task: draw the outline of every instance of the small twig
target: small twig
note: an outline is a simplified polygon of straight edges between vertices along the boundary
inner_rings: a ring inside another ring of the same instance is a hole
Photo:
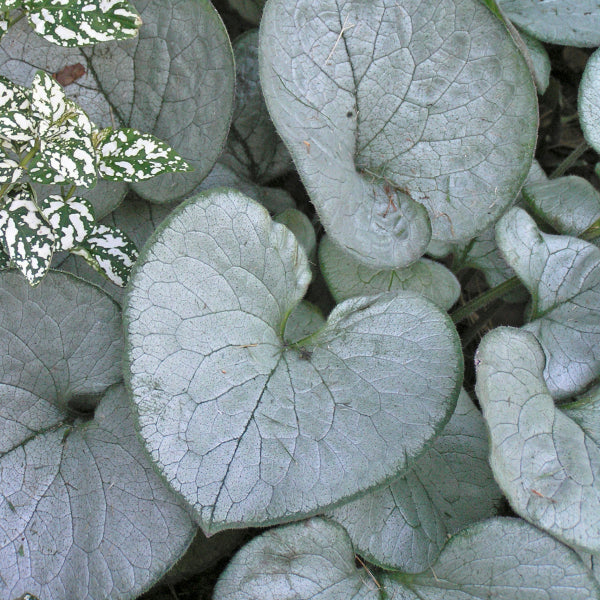
[[[338,45],[341,40],[344,33],[349,30],[355,26],[355,24],[347,25],[349,15],[346,15],[344,22],[332,49],[325,61],[325,65],[329,64],[329,62],[333,55]]]
[[[361,558],[360,556],[356,555],[355,556],[356,559],[365,570],[373,581],[380,591],[382,587],[366,564]]]
[[[589,149],[590,149],[590,145],[584,140],[567,156],[549,176],[549,179],[553,179],[557,178],[561,176],[576,163],[579,158]]]

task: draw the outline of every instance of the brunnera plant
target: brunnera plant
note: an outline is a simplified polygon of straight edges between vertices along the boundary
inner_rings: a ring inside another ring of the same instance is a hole
[[[557,31],[557,14],[537,1],[386,0],[313,3],[305,0],[229,1],[261,27],[243,35],[231,45],[215,10],[202,0],[136,0],[138,36],[88,48],[53,48],[22,19],[72,19],[79,2],[2,4],[13,25],[4,35],[0,71],[12,108],[0,114],[0,125],[13,139],[3,144],[2,171],[13,212],[4,209],[5,234],[24,259],[85,247],[89,228],[119,231],[142,247],[124,292],[90,274],[81,263],[63,255],[41,264],[47,276],[34,288],[14,269],[0,273],[0,598],[136,599],[181,557],[194,536],[204,553],[205,533],[270,526],[234,555],[215,587],[214,600],[281,598],[429,600],[600,599],[596,565],[600,547],[598,379],[600,375],[600,195],[591,181],[564,173],[581,153],[600,146],[598,54],[591,55],[578,92],[584,143],[552,174],[532,161],[538,128],[536,95],[548,84],[549,59],[539,40],[594,48],[600,11],[597,3],[565,1],[557,12],[569,38]],[[518,327],[495,327],[483,339],[475,359],[477,380],[465,378],[463,350],[473,348],[482,322],[501,297],[525,310]],[[308,210],[296,186],[294,196],[272,187],[290,168],[290,158],[317,213]],[[189,163],[195,169],[132,182],[124,202],[125,176],[137,179],[165,166],[149,152],[167,153],[172,172]],[[481,272],[490,287],[465,303],[464,266]],[[62,90],[49,74],[80,63],[86,74]],[[92,21],[94,5],[112,18],[126,3],[87,3]],[[165,139],[174,152],[138,130]],[[44,244],[30,233],[44,229]]]

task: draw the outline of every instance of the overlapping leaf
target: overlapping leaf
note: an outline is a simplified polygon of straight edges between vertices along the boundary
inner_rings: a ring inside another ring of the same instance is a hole
[[[479,411],[463,390],[459,398],[456,410],[440,435],[407,473],[393,480],[387,485],[333,511],[330,516],[346,528],[357,552],[370,561],[388,568],[414,573],[425,571],[435,560],[450,535],[475,522],[496,515],[502,495],[494,480],[488,464],[489,444],[484,422]]]
[[[55,195],[48,197],[41,201],[39,207],[46,220],[52,228],[55,238],[54,251],[68,251],[80,244],[92,233],[95,221],[92,204],[83,198],[75,197],[65,201],[61,196]]]
[[[426,4],[412,0],[380,0],[366,4],[352,0],[316,4],[308,0],[268,2],[261,22],[260,51],[261,80],[267,105],[278,131],[286,143],[328,235],[358,260],[373,267],[397,268],[412,263],[425,252],[431,233],[434,240],[465,241],[490,226],[514,199],[530,167],[536,134],[536,94],[527,66],[504,24],[477,0],[449,0]]]
[[[600,456],[597,399],[587,406],[564,412],[557,408],[544,381],[544,353],[535,337],[528,332],[509,328],[497,328],[486,335],[477,352],[477,392],[491,436],[491,465],[496,479],[517,513],[565,542],[582,550],[595,553],[600,552]]]
[[[523,328],[534,333],[544,350],[546,357],[544,373],[546,384],[554,398],[568,397],[580,392],[600,375],[600,248],[577,238],[544,234],[539,230],[531,217],[523,209],[513,208],[498,223],[496,228],[498,244],[509,265],[513,268],[532,296],[529,322]]]
[[[341,598],[355,600],[489,600],[537,600],[541,598],[549,600],[592,600],[600,597],[600,588],[575,552],[539,530],[519,519],[493,519],[467,528],[450,540],[431,569],[415,576],[395,572],[373,573],[357,567],[349,538],[341,527],[324,519],[312,519],[304,522],[272,529],[253,540],[239,551],[222,574],[215,589],[214,600],[246,600],[250,598],[310,600],[337,600]]]
[[[37,285],[48,271],[54,250],[55,236],[47,221],[36,205],[33,191],[28,184],[14,188],[3,197],[4,205],[0,210],[0,240],[11,261],[23,274],[31,285]]]
[[[563,0],[547,2],[536,0],[497,0],[503,12],[515,23],[533,36],[543,41],[555,44],[562,44],[572,46],[595,47],[600,45],[600,3],[596,0]]]
[[[409,267],[393,270],[371,268],[354,259],[326,236],[321,239],[319,247],[319,259],[322,273],[335,300],[339,302],[355,296],[368,295],[397,290],[411,290],[421,294],[447,310],[457,301],[460,293],[460,285],[455,276],[443,265],[428,259],[420,259]]]
[[[305,256],[288,229],[271,221],[265,209],[237,192],[219,191],[192,199],[170,215],[146,246],[132,277],[126,310],[128,344],[126,377],[137,407],[141,435],[158,466],[171,485],[191,503],[205,531],[256,523],[273,523],[316,512],[368,489],[404,469],[446,422],[455,404],[462,373],[462,360],[457,335],[447,316],[431,302],[409,292],[353,299],[338,306],[321,329],[308,338],[289,343],[283,336],[286,320],[306,290],[311,275]]]
[[[58,2],[49,0],[27,0],[28,18],[31,25],[37,33],[49,41],[60,46],[76,47],[114,40],[122,40],[136,36],[142,21],[130,2],[126,0],[62,0]]]
[[[600,152],[600,51],[596,51],[589,58],[581,80],[579,92],[578,109],[582,129],[585,137],[589,143],[593,146],[596,151]]]
[[[125,390],[121,384],[120,358],[122,350],[120,312],[116,304],[101,290],[69,275],[51,272],[42,288],[32,288],[13,271],[0,274],[0,573],[0,598],[11,600],[33,589],[42,598],[74,598],[90,600],[134,599],[165,572],[184,550],[195,530],[186,510],[158,478],[137,439]]]

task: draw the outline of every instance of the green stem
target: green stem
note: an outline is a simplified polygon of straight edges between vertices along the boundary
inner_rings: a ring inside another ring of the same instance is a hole
[[[25,15],[25,11],[20,11],[15,17],[8,22],[8,28],[12,27],[14,25],[22,19]]]
[[[589,149],[590,149],[590,145],[584,140],[566,157],[550,175],[549,178],[553,179],[557,178],[561,176],[576,163],[579,158]]]
[[[484,307],[496,299],[500,298],[517,287],[520,283],[519,277],[514,276],[506,281],[476,297],[454,311],[451,314],[452,319],[455,324],[460,322],[476,311]]]
[[[19,164],[19,168],[26,168],[29,163],[37,153],[40,147],[40,142],[41,141],[37,140],[32,148],[21,160]],[[4,197],[12,188],[14,184],[13,182],[5,182],[0,189],[0,203]],[[0,206],[4,206],[1,203]]]
[[[71,198],[74,193],[76,189],[76,185],[72,185],[66,194],[67,195],[63,194],[63,200],[66,202]]]
[[[583,233],[578,236],[581,239],[588,241],[594,240],[600,236],[600,219],[598,219],[587,228]]]

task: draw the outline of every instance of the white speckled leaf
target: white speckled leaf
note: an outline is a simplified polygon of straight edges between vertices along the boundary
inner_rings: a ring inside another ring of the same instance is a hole
[[[434,261],[423,258],[406,268],[392,270],[371,268],[355,260],[332,241],[328,236],[323,236],[319,246],[319,259],[321,271],[336,302],[340,302],[355,296],[368,295],[397,290],[412,290],[435,302],[440,307],[447,310],[456,302],[460,294],[460,285],[453,273],[442,265]]]
[[[507,261],[515,271],[532,296],[530,320],[523,329],[534,333],[544,350],[546,357],[544,373],[546,384],[554,398],[568,397],[580,392],[600,375],[600,249],[590,243],[573,237],[544,234],[539,230],[531,217],[522,209],[512,208],[498,223],[496,228],[498,245]]]
[[[440,430],[453,410],[462,376],[462,358],[457,335],[446,314],[429,301],[409,292],[349,300],[335,309],[323,329],[293,345],[282,338],[287,317],[301,299],[309,283],[310,271],[304,253],[287,227],[272,222],[264,208],[237,192],[223,190],[195,197],[170,214],[147,245],[134,269],[125,313],[128,344],[126,375],[137,409],[141,435],[164,476],[192,505],[205,532],[231,527],[279,522],[310,514],[383,482],[408,464]]]
[[[595,47],[600,45],[600,0],[497,0],[504,14],[520,27],[534,37],[549,43],[583,47]]]
[[[600,552],[600,445],[577,422],[554,406],[554,402],[544,381],[544,352],[534,336],[529,332],[507,328],[497,328],[484,337],[476,355],[477,375],[477,393],[491,436],[491,464],[495,477],[515,511],[520,515],[568,544],[593,553]]]
[[[472,525],[450,539],[436,563],[428,571],[411,577],[400,574],[388,573],[381,576],[381,584],[386,590],[388,600],[517,600],[597,600],[600,596],[600,588],[576,553],[547,534],[519,519],[497,518]]]
[[[58,73],[67,66],[79,64],[86,65],[87,61],[80,48],[65,48],[54,45],[35,34],[24,18],[9,29],[0,47],[0,73],[20,86],[21,94],[25,95],[25,87],[30,87],[37,71],[41,69],[49,73]],[[111,110],[92,73],[87,68],[85,74],[64,88],[67,96],[66,106],[71,112],[72,106],[68,100],[73,99],[80,104],[87,114],[87,119],[73,114],[73,119],[85,133],[90,119],[100,127],[111,126],[114,119],[119,126],[118,117]],[[97,218],[102,218],[117,206],[123,198],[128,188],[125,183],[100,180],[93,189],[82,189],[77,192],[93,203]],[[56,186],[39,186],[38,197],[42,198],[61,192]],[[2,86],[0,82],[0,106],[2,103]]]
[[[30,109],[33,116],[49,125],[59,120],[65,113],[67,108],[66,101],[66,97],[62,86],[49,74],[43,71],[38,71],[33,79],[30,95]],[[44,128],[38,132],[42,135],[47,131]]]
[[[314,519],[272,529],[251,541],[236,554],[220,577],[214,592],[214,600],[380,600],[379,590],[363,568],[357,568],[351,543],[344,529],[333,522],[320,518]]]
[[[495,515],[502,495],[493,477],[488,461],[489,443],[482,416],[464,390],[459,397],[456,411],[440,435],[406,474],[391,481],[386,487],[366,494],[355,501],[335,509],[330,516],[346,528],[358,553],[372,562],[387,568],[416,573],[426,570],[436,559],[448,537],[469,524]]]
[[[598,50],[589,57],[580,84],[578,103],[578,109],[582,130],[587,141],[593,146],[596,151],[600,153],[600,51]],[[600,21],[600,14],[598,18]]]
[[[95,223],[93,208],[90,202],[81,197],[73,197],[66,201],[60,196],[54,195],[46,198],[39,203],[40,210],[52,228],[55,238],[54,251],[68,251],[85,240],[93,230]]]
[[[117,228],[101,224],[96,224],[90,233],[81,244],[71,250],[73,254],[81,256],[95,269],[102,273],[117,286],[123,287],[127,284],[131,270],[138,256],[138,250],[133,241],[123,232]]]
[[[425,252],[430,236],[439,241],[459,241],[469,239],[492,224],[515,197],[530,167],[537,127],[536,92],[527,66],[504,24],[477,0],[448,0],[426,3],[416,0],[394,0],[326,2],[272,0],[266,5],[262,20],[259,52],[261,80],[267,105],[280,135],[285,141],[328,234],[358,260],[373,267],[395,268],[411,264]]]
[[[535,215],[550,225],[557,232],[568,235],[578,236],[584,232],[600,218],[600,194],[590,182],[578,176],[566,176],[543,182],[536,182],[525,185],[522,191],[523,197]]]
[[[600,589],[576,553],[548,535],[519,519],[495,518],[473,525],[451,538],[432,568],[418,575],[409,575],[397,572],[369,572],[356,566],[352,544],[343,529],[330,521],[315,518],[304,522],[275,528],[254,539],[237,553],[219,579],[215,591],[215,600],[379,600],[520,600],[597,600],[600,596]]]
[[[18,162],[8,157],[4,151],[0,148],[0,183],[15,183],[23,175],[23,169],[20,168]]]
[[[12,271],[0,273],[0,381],[8,385],[25,389],[64,408],[70,400],[85,395],[94,396],[121,379],[121,358],[123,347],[119,307],[101,290],[70,275],[53,271],[49,272],[41,286],[30,288],[22,276]]]
[[[28,0],[27,4],[29,21],[35,32],[51,42],[60,46],[76,47],[109,41],[126,39],[137,35],[142,21],[130,2],[126,0],[62,0],[58,1],[38,0]]]
[[[266,108],[259,80],[258,67],[258,30],[252,30],[237,38],[233,44],[236,66],[236,92],[233,118],[225,150],[218,160],[247,178],[257,183],[265,183],[274,178],[284,174],[292,168],[292,160],[285,146],[276,131]]]
[[[144,23],[137,38],[110,45],[100,45],[84,50],[99,84],[122,124],[137,130],[154,135],[168,144],[194,168],[188,173],[165,174],[153,179],[131,185],[142,197],[157,202],[170,202],[187,196],[204,178],[212,167],[224,146],[232,114],[235,76],[232,50],[224,25],[209,0],[136,0],[135,5]]]
[[[40,150],[29,164],[29,175],[33,181],[46,185],[55,185],[70,184],[87,188],[94,187],[97,181],[96,166],[96,154],[90,136],[81,131],[72,131],[71,139],[64,139],[60,138],[42,142]]]
[[[65,411],[21,388],[0,384],[0,562],[0,599],[12,600],[23,593],[33,591],[41,598],[75,598],[79,600],[132,600],[161,577],[183,552],[196,530],[187,511],[155,473],[136,435],[125,389],[121,384],[108,390],[96,408],[92,421],[74,419]]]
[[[0,241],[15,267],[19,269],[26,278],[30,285],[35,286],[44,278],[50,266],[54,250],[55,236],[44,216],[37,207],[34,194],[30,186],[26,184],[17,186],[10,190],[3,199],[5,203],[0,212]]]

